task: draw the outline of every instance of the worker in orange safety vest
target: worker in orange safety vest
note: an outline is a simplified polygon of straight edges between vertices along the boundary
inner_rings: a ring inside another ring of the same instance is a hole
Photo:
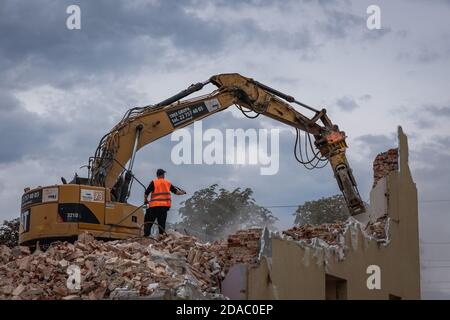
[[[171,206],[171,193],[178,195],[183,195],[187,193],[171,184],[171,182],[165,179],[165,173],[167,172],[162,169],[158,169],[156,173],[157,178],[151,181],[144,194],[145,198],[144,202],[147,204],[147,207],[144,219],[144,235],[148,237],[151,233],[151,229],[156,219],[158,226],[159,234],[165,234],[165,226],[167,217],[167,213]],[[151,192],[150,200],[147,198]]]

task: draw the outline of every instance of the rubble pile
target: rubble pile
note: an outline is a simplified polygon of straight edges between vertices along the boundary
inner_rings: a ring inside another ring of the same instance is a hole
[[[340,245],[343,240],[344,233],[346,232],[348,221],[344,222],[327,223],[319,225],[312,225],[308,224],[295,226],[292,228],[284,231],[281,233],[297,241],[305,240],[305,243],[311,245],[314,239],[319,239],[323,241],[328,245]],[[365,234],[378,240],[385,240],[387,237],[386,225],[388,220],[388,214],[380,217],[374,222],[369,221],[366,225],[361,227]]]
[[[26,247],[16,247],[12,249],[0,245],[0,299],[121,299],[138,298],[161,299],[187,298],[191,299],[224,298],[220,294],[220,282],[225,276],[228,269],[233,263],[253,261],[258,247],[256,230],[240,231],[236,236],[241,241],[239,245],[225,240],[208,243],[201,243],[194,237],[172,232],[160,239],[142,238],[104,242],[96,240],[88,234],[82,234],[74,244],[66,242],[55,242],[44,252],[39,249],[33,253]],[[80,288],[71,288],[68,283],[70,265],[80,269]],[[229,238],[235,239],[234,235]]]
[[[262,235],[262,228],[253,228],[246,230],[240,230],[235,234],[229,236],[227,242],[227,247],[225,260],[225,266],[227,269],[231,266],[238,263],[253,264],[257,262],[257,258],[259,249],[259,242]]]
[[[263,231],[260,227],[246,230],[241,230],[225,239],[209,243],[202,243],[194,237],[172,232],[161,238],[137,238],[105,242],[94,239],[90,234],[82,234],[75,243],[55,242],[44,252],[38,248],[33,254],[28,247],[19,246],[11,248],[0,244],[0,299],[191,299],[225,299],[220,293],[221,283],[230,268],[236,263],[253,264],[258,262],[259,246]],[[289,239],[315,246],[315,239],[320,239],[325,246],[340,248],[343,246],[343,236],[347,229],[349,221],[315,225],[297,226],[282,232]],[[386,239],[386,224],[389,218],[385,215],[361,228],[369,236],[379,240]],[[71,268],[79,269],[79,288],[72,280]]]
[[[295,226],[293,228],[283,231],[283,235],[284,234],[293,238],[293,240],[299,241],[300,240],[306,240],[306,242],[311,244],[313,238],[318,238],[324,241],[330,245],[338,244],[340,241],[340,237],[344,232],[345,227],[345,223],[341,222],[337,222],[335,223],[327,223],[319,225],[312,225],[308,224]]]
[[[365,230],[368,235],[373,237],[377,240],[382,240],[387,238],[387,233],[386,235],[387,230],[386,225],[388,221],[388,215],[386,214],[377,219],[375,222],[369,222],[366,227]]]
[[[376,183],[382,178],[388,175],[389,172],[398,170],[398,148],[393,148],[385,152],[378,154],[375,159],[373,163],[374,180],[373,187],[375,187]]]

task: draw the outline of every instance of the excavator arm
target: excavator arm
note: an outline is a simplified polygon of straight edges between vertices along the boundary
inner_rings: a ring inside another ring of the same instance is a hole
[[[215,75],[205,82],[195,84],[172,97],[154,105],[130,109],[119,123],[107,134],[102,138],[94,156],[90,160],[89,166],[90,170],[89,184],[109,188],[115,191],[117,201],[124,202],[128,196],[130,188],[129,184],[132,179],[131,172],[136,152],[144,146],[160,138],[197,121],[235,105],[245,113],[252,111],[259,115],[264,115],[293,127],[297,130],[297,140],[301,130],[310,138],[311,134],[314,138],[314,144],[318,151],[315,155],[316,161],[325,160],[329,161],[335,177],[347,203],[350,213],[354,215],[365,212],[365,208],[358,192],[356,183],[345,155],[346,148],[345,135],[328,117],[325,109],[317,110],[298,101],[292,97],[249,78],[234,73]],[[210,94],[186,100],[180,100],[201,89],[209,83],[213,84],[218,88]],[[314,112],[314,116],[310,118],[297,111],[289,103],[295,104]],[[312,162],[301,159],[300,162],[305,165]],[[128,168],[124,167],[128,162]]]

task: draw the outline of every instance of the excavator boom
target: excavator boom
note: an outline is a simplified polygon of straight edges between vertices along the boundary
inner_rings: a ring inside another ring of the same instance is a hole
[[[73,239],[82,232],[91,232],[96,238],[119,239],[142,235],[143,215],[138,212],[142,209],[126,202],[134,180],[132,172],[135,156],[138,150],[146,145],[183,127],[235,105],[245,114],[253,111],[257,116],[263,115],[291,126],[296,130],[297,136],[294,151],[295,159],[309,169],[319,167],[317,163],[329,163],[347,204],[349,211],[352,215],[363,213],[365,209],[358,192],[356,183],[345,155],[346,148],[345,135],[328,117],[325,109],[317,110],[298,101],[293,97],[258,82],[235,73],[216,75],[204,82],[198,83],[157,104],[129,109],[116,126],[102,138],[94,155],[88,162],[89,174],[87,178],[76,177],[68,183],[63,179],[63,184],[36,188],[25,192],[22,198],[19,244],[32,246],[36,241],[47,242],[64,239]],[[305,160],[301,155],[301,133],[303,133],[313,152],[313,158]],[[208,84],[216,85],[216,89],[208,94],[190,99],[185,99],[190,95],[203,89]],[[291,103],[313,112],[313,116],[309,117],[296,110]]]
[[[164,136],[176,130],[234,105],[241,109],[250,110],[286,124],[313,136],[315,145],[319,151],[321,159],[327,159],[330,163],[339,187],[345,198],[351,214],[358,214],[364,212],[364,206],[360,198],[355,180],[345,155],[346,145],[344,132],[339,131],[338,126],[334,125],[328,117],[325,109],[317,110],[298,101],[291,96],[283,93],[249,78],[244,77],[238,74],[233,73],[212,76],[208,81],[195,84],[175,95],[153,106],[131,109],[117,126],[102,139],[91,165],[90,184],[113,189],[120,194],[121,201],[126,200],[130,188],[125,178],[117,185],[117,179],[124,174],[125,164],[131,159],[131,165],[135,152],[147,144]],[[214,84],[218,89],[207,95],[188,100],[180,100],[204,88],[209,83]],[[310,118],[297,111],[287,102],[294,103],[313,112],[314,116]]]

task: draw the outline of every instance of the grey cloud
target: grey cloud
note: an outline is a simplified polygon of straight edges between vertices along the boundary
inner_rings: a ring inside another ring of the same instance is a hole
[[[346,96],[344,96],[336,100],[336,104],[341,110],[346,111],[352,111],[355,109],[359,108],[359,106],[353,98]]]
[[[4,92],[0,92],[0,150],[3,150],[0,154],[0,163],[5,163],[22,160],[25,156],[30,157],[42,155],[51,148],[53,142],[51,138],[63,130],[63,127],[55,121],[43,118],[37,114],[25,110],[15,98],[10,94]]]
[[[378,30],[369,30],[366,25],[366,20],[367,16],[364,10],[359,13],[353,13],[351,1],[343,1],[339,2],[333,1],[312,1],[304,1],[307,2],[316,2],[321,6],[321,10],[325,17],[323,21],[316,22],[317,31],[319,31],[331,39],[338,40],[353,36],[356,41],[360,42],[373,41],[383,38],[388,34],[392,33],[392,28],[388,27],[384,27]]]
[[[254,21],[247,19],[231,24],[202,20],[183,9],[199,7],[204,2],[190,1],[181,3],[177,1],[161,1],[156,4],[141,1],[138,5],[100,0],[98,1],[80,1],[76,3],[81,7],[82,23],[82,30],[70,31],[65,28],[66,8],[72,1],[46,1],[42,2],[8,1],[4,2],[0,15],[0,36],[3,40],[0,49],[0,67],[4,74],[3,85],[16,81],[22,86],[45,82],[60,87],[67,88],[83,81],[87,81],[104,76],[137,73],[142,66],[151,66],[163,70],[173,70],[182,68],[189,62],[188,57],[200,57],[220,52],[229,45],[237,46],[241,44],[262,43],[279,48],[298,51],[302,60],[310,60],[317,56],[317,47],[321,42],[311,34],[322,31],[326,36],[342,38],[357,24],[365,19],[352,14],[328,1],[305,1],[303,4],[316,3],[323,7],[325,16],[314,28],[309,26],[290,32],[283,30],[269,30],[260,28]],[[287,10],[296,2],[281,3],[270,1],[248,1],[249,4],[261,6],[279,6]],[[170,48],[170,44],[187,57],[174,58]],[[30,65],[26,68],[19,68],[20,65]],[[231,6],[227,1],[221,4]],[[234,44],[228,43],[233,38]]]
[[[446,150],[450,152],[450,136],[439,136],[432,139],[435,141],[443,147],[442,150]]]
[[[316,45],[313,40],[312,35],[308,28],[304,28],[292,34],[287,34],[283,32],[276,32],[271,35],[271,39],[279,43],[279,45],[285,46],[286,48],[296,50],[309,49],[315,47]],[[306,54],[302,57],[312,57]]]
[[[388,27],[384,27],[380,29],[378,29],[370,30],[366,28],[363,29],[364,31],[361,39],[365,41],[369,41],[378,40],[382,38],[391,33],[392,33],[392,29]]]
[[[427,290],[422,290],[422,291],[425,296],[423,298],[431,300],[449,300],[450,298],[450,294],[448,291],[440,289],[435,290],[425,289]]]
[[[439,124],[438,120],[441,118],[450,118],[450,106],[438,104],[428,103],[415,108],[408,108],[404,106],[398,107],[393,111],[397,114],[402,115],[410,120],[414,125],[422,130],[428,130],[436,128]]]
[[[438,5],[442,4],[446,5],[450,5],[450,0],[435,0],[437,1],[433,1],[428,4],[431,5]],[[422,1],[420,0],[411,0],[417,3],[422,3]]]
[[[299,80],[299,79],[294,77],[280,76],[275,76],[271,78],[271,80],[273,83],[277,83],[283,85],[289,84],[290,85],[295,84],[293,85],[298,85],[300,81]]]
[[[431,117],[429,118],[424,118],[414,119],[413,121],[416,126],[423,129],[428,129],[436,127],[436,123]]]
[[[270,6],[274,5],[281,6],[285,5],[289,3],[289,1],[282,1],[282,2],[274,0],[218,0],[214,2],[219,5],[223,5],[228,6],[230,5],[234,7],[236,6],[245,5],[250,5],[262,7],[260,6]],[[207,3],[209,1],[205,1],[201,4]]]
[[[395,34],[397,36],[401,38],[406,38],[409,34],[410,33],[406,30],[398,30],[400,31],[396,31]]]
[[[392,136],[393,134],[390,136],[384,135],[380,135],[366,134],[368,135],[363,135],[356,138],[355,139],[355,140],[360,141],[364,143],[379,145],[387,146],[387,144],[390,144],[395,143],[394,137]]]
[[[284,30],[265,30],[258,26],[253,20],[247,19],[243,19],[238,22],[230,26],[224,25],[225,30],[228,30],[228,36],[238,35],[241,39],[242,43],[246,45],[264,43],[268,46],[273,46],[277,48],[283,47],[283,48],[291,50],[302,50],[306,51],[317,46],[314,40],[311,31],[308,27],[304,27],[297,29],[293,32],[287,32]]]
[[[30,77],[38,81],[44,77],[47,81],[54,82],[61,79],[69,80],[67,74],[77,74],[75,81],[79,81],[83,76],[88,78],[101,72],[120,72],[126,70],[132,71],[145,63],[165,63],[166,67],[174,61],[165,60],[166,49],[160,41],[166,39],[179,48],[201,53],[210,52],[218,48],[223,42],[225,35],[228,31],[215,24],[202,21],[186,12],[182,9],[190,3],[181,4],[176,1],[161,1],[156,5],[146,4],[142,7],[126,6],[126,2],[94,1],[78,1],[81,8],[82,30],[68,31],[65,26],[66,8],[71,1],[21,2],[6,1],[0,13],[0,36],[2,40],[0,54],[3,60],[3,70],[17,67],[19,63],[32,63],[35,74],[28,72],[22,75],[23,81],[30,81]]]
[[[396,54],[396,59],[399,61],[406,61],[412,59],[411,53],[406,51],[403,51]]]
[[[18,3],[9,0],[2,13],[2,34],[6,39],[5,52],[12,54],[37,54],[42,53],[57,57],[71,55],[75,56],[96,48],[100,57],[104,54],[120,45],[132,45],[132,40],[139,36],[154,36],[158,38],[167,37],[173,39],[176,45],[182,47],[194,47],[202,50],[215,47],[222,39],[223,34],[217,26],[202,22],[193,16],[186,13],[183,8],[193,2],[186,2],[182,5],[176,1],[160,1],[156,6],[148,2],[139,7],[127,6],[125,2],[117,1],[113,2],[102,0],[98,1],[79,1],[82,17],[82,29],[78,31],[68,31],[65,26],[65,21],[68,15],[64,11],[71,1],[48,1],[44,4],[35,2],[31,3],[23,1]],[[7,37],[13,32],[22,40],[17,42],[15,37]],[[22,18],[21,23],[16,23],[18,17]]]
[[[397,61],[413,62],[411,63],[429,64],[434,63],[440,60],[448,59],[450,56],[450,48],[442,48],[432,47],[430,48],[420,48],[415,50],[399,52],[396,57]],[[442,42],[446,42],[446,40]]]
[[[359,100],[364,101],[368,101],[372,99],[372,96],[369,94],[365,94],[361,96],[360,95]]]
[[[333,8],[325,8],[324,10],[327,18],[325,22],[318,23],[319,28],[326,34],[334,38],[343,38],[347,36],[349,31],[354,27],[360,24],[362,28],[365,27],[365,20],[363,16],[359,16],[351,13],[346,9],[340,10]]]
[[[410,165],[412,169],[412,174],[417,186],[419,196],[419,200],[425,200],[429,201],[438,200],[449,200],[448,193],[448,184],[450,180],[450,166],[448,149],[442,149],[442,145],[427,144],[410,152]],[[449,241],[447,229],[448,221],[448,203],[444,202],[419,202],[420,215],[421,235],[425,241]],[[442,258],[443,252],[434,252],[428,250],[427,254],[434,258],[438,257]]]
[[[322,7],[336,6],[336,1],[332,0],[287,0],[283,1],[271,0],[218,0],[214,2],[221,5],[228,5],[232,4],[233,7],[245,4],[246,5],[252,5],[260,7],[263,6],[274,6],[284,8],[288,8],[293,5],[298,5],[300,2],[307,5],[316,4]],[[343,0],[341,1],[347,5],[351,2],[348,0]],[[208,0],[205,1],[208,2]]]
[[[440,116],[446,117],[450,117],[450,108],[449,106],[433,105],[426,105],[422,108],[426,111],[436,117],[442,117]]]
[[[6,86],[13,81],[23,87],[45,82],[58,87],[66,88],[101,77],[117,76],[136,73],[144,66],[151,66],[160,70],[174,70],[186,67],[191,56],[196,64],[201,57],[221,52],[228,45],[233,46],[264,42],[268,45],[302,51],[300,56],[305,59],[314,56],[305,51],[315,46],[310,29],[303,28],[292,33],[274,30],[263,30],[249,19],[230,24],[205,21],[185,11],[185,8],[199,6],[198,2],[161,1],[154,5],[149,2],[143,2],[139,5],[133,6],[123,2],[100,1],[81,1],[77,3],[81,9],[81,30],[70,31],[65,27],[66,8],[72,1],[17,2],[11,1],[5,2],[0,13],[0,36],[3,40],[0,46],[0,67],[4,76],[0,83]],[[171,45],[181,54],[174,58]],[[235,42],[229,45],[230,38]],[[23,69],[19,66],[30,66]]]
[[[369,153],[368,159],[373,159],[378,153],[383,152],[389,149],[397,146],[397,139],[395,133],[387,135],[381,135],[383,134],[377,135],[369,134],[360,136],[353,139]]]
[[[440,58],[440,54],[436,52],[427,50],[424,50],[418,54],[417,57],[418,62],[422,63],[426,63],[433,62]]]

